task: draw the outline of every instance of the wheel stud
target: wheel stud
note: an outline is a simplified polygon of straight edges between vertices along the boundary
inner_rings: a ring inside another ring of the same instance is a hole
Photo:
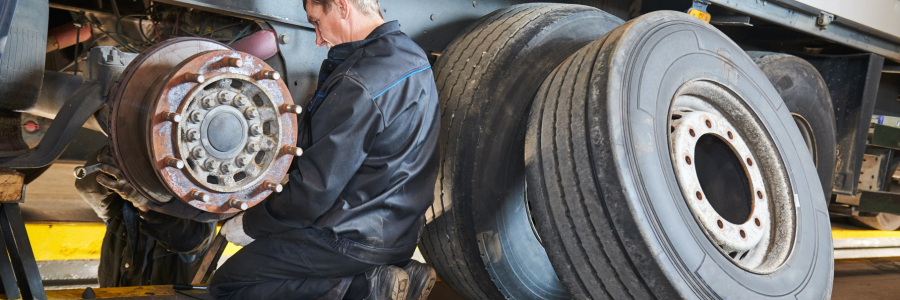
[[[163,161],[165,166],[174,168],[179,169],[183,169],[184,165],[183,161],[170,156],[171,157],[166,157]]]
[[[284,154],[296,156],[300,156],[303,154],[303,150],[301,148],[293,146],[287,145],[286,145],[282,147],[281,152]]]
[[[243,201],[233,198],[228,201],[229,206],[236,209],[242,210],[242,211],[247,209],[248,207],[247,203]]]
[[[182,117],[180,114],[172,112],[166,112],[161,115],[163,119],[174,123],[178,123],[182,121]]]
[[[280,74],[276,71],[269,70],[265,70],[258,73],[257,74],[257,78],[261,79],[265,79],[276,80],[280,79]]]
[[[302,112],[302,107],[298,105],[289,104],[285,104],[280,107],[280,110],[282,113],[299,114]]]
[[[279,184],[268,181],[266,181],[263,185],[265,189],[278,193],[279,193],[283,190],[283,186]]]
[[[208,202],[210,200],[210,196],[207,194],[203,192],[197,190],[193,190],[191,193],[192,198],[196,200],[200,200],[204,202]]]
[[[257,118],[259,116],[258,111],[254,108],[251,107],[251,108],[246,109],[244,113],[246,118],[251,119]]]
[[[200,83],[204,82],[205,80],[205,76],[201,74],[195,73],[185,73],[184,75],[184,79],[189,82]]]
[[[238,68],[243,66],[243,61],[239,58],[229,57],[227,57],[223,59],[223,63],[228,66],[233,67],[238,67]]]
[[[233,98],[231,94],[231,93],[223,91],[218,94],[218,98],[219,102],[224,104],[231,100]]]

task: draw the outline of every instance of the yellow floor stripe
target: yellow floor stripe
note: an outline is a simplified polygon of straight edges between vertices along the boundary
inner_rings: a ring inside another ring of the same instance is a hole
[[[26,228],[37,261],[74,260],[92,260],[100,259],[100,253],[103,239],[106,229],[104,223],[27,223]],[[234,255],[241,247],[229,243],[222,255]]]
[[[870,238],[900,238],[900,231],[885,231],[868,229],[864,229],[846,224],[834,223],[836,224],[832,224],[832,235],[834,240],[841,239]]]
[[[30,223],[25,226],[37,261],[66,260],[82,260],[99,259],[104,234],[106,229],[104,223]]]

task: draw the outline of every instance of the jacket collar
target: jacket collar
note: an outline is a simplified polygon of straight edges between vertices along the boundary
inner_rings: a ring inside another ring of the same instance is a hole
[[[377,39],[385,35],[400,31],[400,26],[398,21],[391,21],[383,24],[374,29],[365,39],[358,41],[344,43],[336,45],[329,50],[328,55],[328,59],[341,61],[345,59],[358,49],[372,41]]]

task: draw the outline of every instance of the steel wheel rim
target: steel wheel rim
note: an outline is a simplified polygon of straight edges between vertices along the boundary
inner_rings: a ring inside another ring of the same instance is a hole
[[[739,95],[716,81],[700,78],[683,84],[675,94],[670,108],[667,129],[672,164],[682,196],[697,224],[715,248],[737,266],[752,273],[769,274],[781,267],[790,255],[796,230],[795,197],[790,189],[791,184],[774,142],[766,131],[765,127]],[[750,211],[745,215],[734,212],[748,206]],[[726,172],[728,165],[737,166],[737,172]],[[712,167],[703,160],[718,163]],[[750,187],[742,190],[741,185]]]

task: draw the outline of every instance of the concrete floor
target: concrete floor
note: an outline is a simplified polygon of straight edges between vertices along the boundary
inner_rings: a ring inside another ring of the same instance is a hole
[[[26,189],[26,200],[22,207],[25,219],[34,222],[46,221],[93,222],[100,221],[89,207],[83,202],[74,189],[74,178],[71,170],[79,164],[69,163],[57,163],[51,168],[38,180]],[[900,299],[900,260],[857,260],[850,262],[837,262],[835,266],[835,279],[832,299],[839,300],[888,299]],[[465,299],[443,282],[437,282],[429,299],[434,300],[450,300]]]

